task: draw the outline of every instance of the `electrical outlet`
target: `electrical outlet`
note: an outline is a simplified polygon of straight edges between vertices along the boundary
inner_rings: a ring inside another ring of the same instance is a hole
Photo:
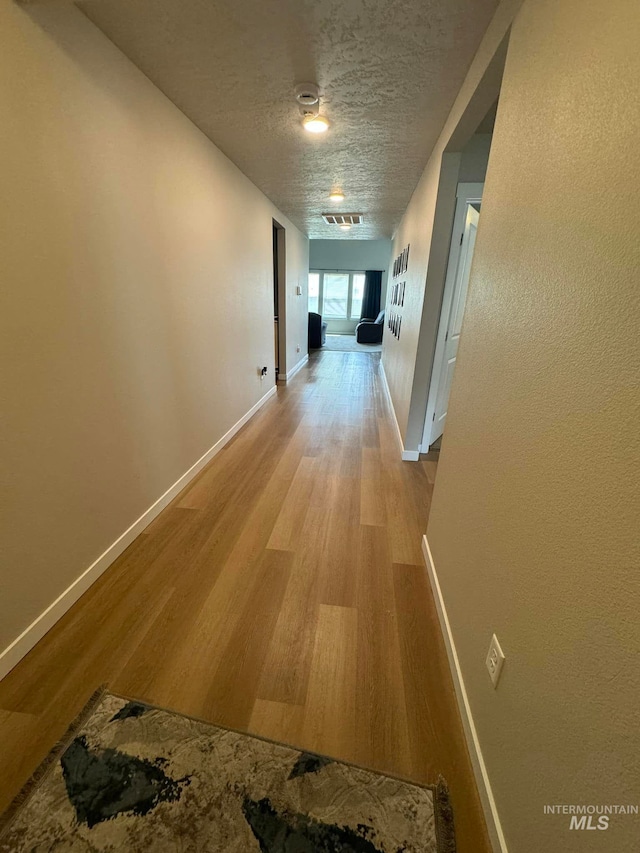
[[[486,660],[486,665],[490,675],[494,688],[496,688],[500,677],[503,665],[505,660],[505,656],[502,650],[495,634],[493,634]]]

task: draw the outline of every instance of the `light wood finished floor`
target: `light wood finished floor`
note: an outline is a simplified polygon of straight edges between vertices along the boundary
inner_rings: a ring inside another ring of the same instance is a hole
[[[402,463],[392,420],[380,381],[378,354],[328,352],[313,354],[308,365],[268,403],[182,494],[164,511],[0,685],[0,809],[5,807],[95,689],[104,682],[115,692],[428,784],[443,776],[450,786],[460,853],[485,853],[489,848],[420,546],[427,520],[437,462]]]

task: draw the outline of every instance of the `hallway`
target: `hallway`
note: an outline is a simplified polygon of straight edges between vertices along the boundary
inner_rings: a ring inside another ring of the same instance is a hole
[[[481,853],[489,849],[420,544],[426,527],[436,463],[402,463],[392,419],[379,374],[379,354],[320,352],[268,403],[130,547],[0,685],[0,748],[4,770],[0,784],[0,809],[6,805],[97,686],[104,683],[121,694],[426,783],[443,776],[451,788],[459,853]]]

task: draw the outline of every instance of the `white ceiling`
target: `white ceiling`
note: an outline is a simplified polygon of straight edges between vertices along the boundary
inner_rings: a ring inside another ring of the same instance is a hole
[[[136,65],[301,229],[313,238],[389,238],[399,223],[498,0],[82,0],[77,4]],[[324,95],[321,111],[332,120],[330,132],[318,137],[303,131],[292,91],[297,82],[318,82]],[[321,221],[321,212],[340,209],[364,213],[364,223],[346,233]],[[339,206],[326,198],[333,185],[343,187],[347,200]]]

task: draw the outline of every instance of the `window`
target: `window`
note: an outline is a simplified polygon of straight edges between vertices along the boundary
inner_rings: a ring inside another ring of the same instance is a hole
[[[363,295],[364,293],[365,275],[362,273],[357,273],[353,275],[352,298],[350,316],[351,320],[359,320],[361,316]]]
[[[320,273],[309,273],[308,292],[308,310],[312,312],[319,313],[319,297],[320,277]]]
[[[344,273],[325,273],[323,285],[323,309],[322,313],[324,317],[329,318],[340,319],[348,317],[347,308],[348,308],[350,276]]]
[[[364,272],[320,271],[310,271],[309,276],[309,310],[321,314],[327,319],[360,320],[364,290],[365,276]]]

